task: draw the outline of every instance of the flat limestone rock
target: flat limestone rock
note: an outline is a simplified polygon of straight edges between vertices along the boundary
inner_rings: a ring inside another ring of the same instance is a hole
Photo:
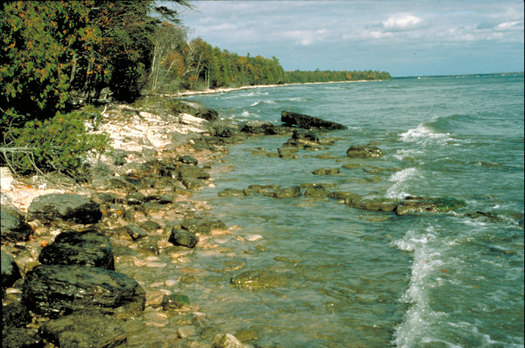
[[[139,314],[144,310],[145,300],[145,292],[137,281],[123,274],[110,270],[94,267],[55,265],[39,265],[27,273],[23,288],[22,302],[35,313],[54,318],[73,313],[89,310],[96,310],[102,313],[112,314],[119,318],[131,317]]]

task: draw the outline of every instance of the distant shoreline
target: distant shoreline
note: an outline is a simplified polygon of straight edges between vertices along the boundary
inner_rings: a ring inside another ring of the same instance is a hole
[[[175,97],[179,97],[195,95],[206,94],[212,94],[223,93],[241,90],[250,89],[263,88],[280,87],[296,85],[324,84],[339,83],[355,83],[362,82],[383,81],[381,80],[355,80],[351,81],[338,81],[316,82],[295,83],[277,84],[257,85],[253,85],[237,87],[218,88],[214,89],[198,90],[187,90],[172,94],[162,94],[162,96]]]

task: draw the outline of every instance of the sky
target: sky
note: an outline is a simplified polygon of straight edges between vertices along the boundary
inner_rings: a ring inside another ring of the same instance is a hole
[[[190,40],[199,37],[210,44],[240,55],[262,56],[266,58],[277,57],[285,70],[369,70],[388,71],[393,77],[408,76],[469,74],[524,71],[524,0],[433,0],[406,1],[386,0],[274,1],[247,1],[190,1],[193,9],[178,9],[184,26],[188,27]]]

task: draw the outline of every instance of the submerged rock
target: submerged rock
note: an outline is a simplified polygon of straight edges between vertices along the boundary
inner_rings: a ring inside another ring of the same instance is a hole
[[[265,271],[246,271],[231,278],[230,283],[234,286],[240,288],[252,289],[267,288],[278,287],[282,286],[286,284],[286,279],[284,276],[273,273],[275,272]]]
[[[275,198],[289,198],[298,197],[302,195],[302,194],[301,190],[299,186],[293,186],[291,187],[283,188],[275,190],[272,195]]]
[[[1,204],[1,238],[2,242],[9,241],[11,242],[24,241],[28,240],[33,231],[30,225],[26,223],[23,213],[19,210],[13,206]]]
[[[109,238],[95,230],[80,231],[64,231],[56,237],[53,243],[44,247],[39,256],[40,263],[48,265],[78,265],[92,267],[99,267],[110,270],[114,270],[114,256]]]
[[[234,336],[231,334],[227,333],[225,334],[217,334],[214,339],[213,343],[212,348],[248,348],[248,346],[244,344],[238,339]]]
[[[166,311],[179,309],[190,305],[190,300],[188,296],[180,293],[175,293],[173,294],[164,296],[161,303],[162,308]]]
[[[28,209],[28,219],[32,220],[37,219],[43,221],[51,221],[59,219],[85,224],[96,223],[101,219],[102,215],[99,204],[85,196],[81,195],[65,193],[66,194],[51,194],[40,196],[32,201]]]
[[[56,320],[51,321],[42,326],[39,330],[40,336],[58,347],[116,347],[126,342],[126,335],[119,322],[112,317],[93,311],[84,313],[75,313]]]
[[[341,124],[334,122],[328,121],[315,117],[297,113],[293,112],[283,111],[281,113],[281,121],[288,126],[293,126],[295,125],[301,128],[311,129],[314,128],[325,129],[329,130],[346,129],[347,127]]]
[[[312,186],[308,187],[305,191],[304,196],[307,197],[315,199],[323,199],[327,197],[328,196],[328,192],[323,186],[319,185],[315,186]]]
[[[56,318],[64,315],[87,310],[96,310],[103,313],[112,314],[120,318],[127,318],[138,315],[144,310],[145,300],[145,292],[137,281],[121,273],[96,267],[53,265],[38,265],[27,273],[23,286],[23,302],[32,312],[45,316]]]
[[[336,175],[340,173],[340,172],[339,168],[320,168],[313,171],[312,174],[317,175]]]
[[[373,158],[382,157],[382,150],[374,146],[366,145],[352,145],[347,151],[347,155],[348,157],[357,158]]]
[[[243,196],[245,195],[245,191],[240,189],[228,188],[218,193],[218,196],[221,197],[234,197]]]
[[[396,214],[400,216],[405,215],[411,214],[428,212],[432,213],[452,211],[465,206],[467,204],[463,201],[452,198],[439,198],[417,197],[413,197],[409,196],[399,203],[395,210]]]

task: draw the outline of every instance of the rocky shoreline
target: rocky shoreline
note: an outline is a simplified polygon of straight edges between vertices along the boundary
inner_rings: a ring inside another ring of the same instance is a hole
[[[207,203],[193,199],[194,191],[213,185],[212,170],[232,144],[240,143],[250,136],[278,135],[291,137],[276,152],[254,151],[253,156],[267,156],[293,160],[301,150],[314,150],[334,144],[337,138],[320,137],[321,132],[346,128],[342,125],[305,115],[283,111],[280,125],[257,121],[236,124],[219,119],[217,112],[197,103],[176,99],[179,112],[175,113],[159,101],[147,103],[143,106],[111,105],[105,109],[100,124],[93,124],[92,131],[109,133],[114,151],[106,155],[91,156],[83,183],[77,183],[67,177],[52,175],[45,178],[36,176],[19,182],[2,169],[2,263],[3,347],[109,347],[118,346],[141,347],[257,347],[257,331],[244,329],[237,332],[224,332],[204,313],[199,310],[199,299],[180,291],[178,285],[194,281],[191,257],[197,253],[228,253],[228,247],[221,244],[220,239],[237,231],[238,226],[227,226],[213,215],[213,210]],[[263,195],[278,199],[304,196],[310,199],[333,200],[353,208],[401,215],[445,212],[465,206],[463,201],[447,198],[409,197],[401,200],[332,190],[331,185],[315,184],[287,187],[254,184],[247,187],[233,187],[218,193],[220,197]],[[239,272],[230,279],[231,286],[249,289],[279,286],[284,280],[280,275],[255,271],[241,271],[243,266],[232,265],[232,269]],[[371,145],[351,145],[347,151],[345,158],[372,159],[382,157],[382,150]],[[155,278],[155,272],[175,264],[179,273],[167,278]],[[340,168],[318,168],[313,175],[338,175]],[[261,236],[250,236],[247,241],[258,240]]]

